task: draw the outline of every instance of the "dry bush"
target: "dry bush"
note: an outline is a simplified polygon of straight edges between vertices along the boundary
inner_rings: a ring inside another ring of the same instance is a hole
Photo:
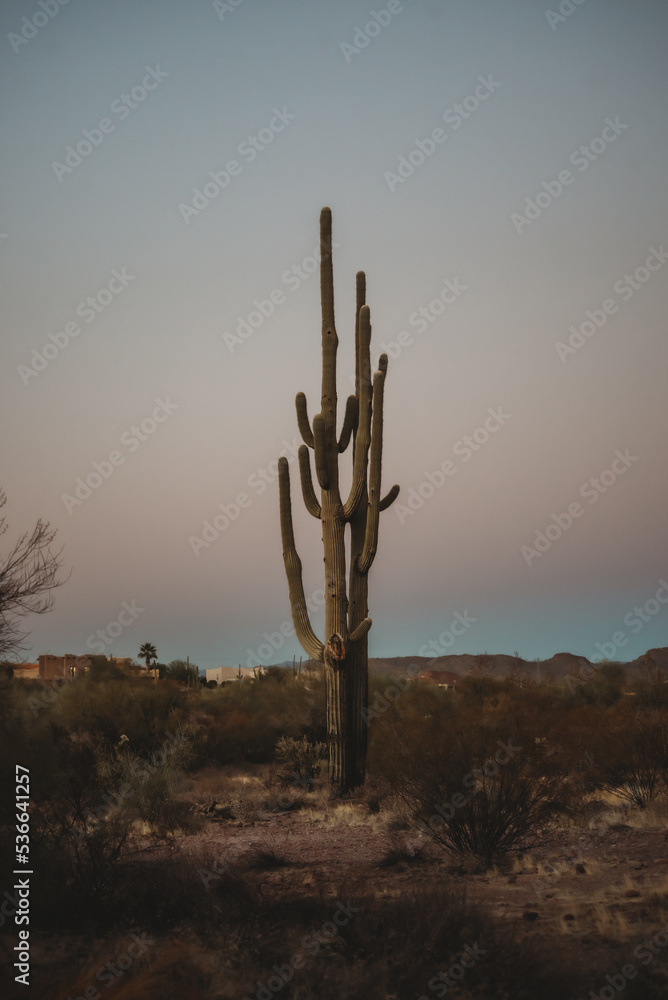
[[[590,787],[604,790],[640,809],[645,809],[660,793],[665,791],[668,772],[668,713],[664,710],[638,710],[635,705],[626,705],[608,711],[600,718],[595,729],[590,730],[584,769]]]
[[[284,784],[296,785],[306,790],[312,790],[317,779],[326,765],[327,757],[327,744],[324,742],[310,743],[305,736],[300,741],[287,737],[283,737],[277,742],[275,755],[282,765],[279,775],[279,780]]]
[[[164,681],[156,685],[148,682],[145,678],[123,675],[119,678],[107,679],[97,682],[89,677],[80,678],[66,686],[54,701],[49,711],[50,718],[58,725],[71,732],[87,732],[104,742],[115,746],[124,735],[129,740],[129,749],[141,756],[150,753],[185,721],[188,713],[189,693],[175,682]]]
[[[279,675],[272,674],[261,680],[247,679],[224,686],[207,694],[197,707],[196,720],[201,728],[195,749],[203,761],[226,764],[243,762],[264,763],[274,760],[276,743],[282,736],[297,739],[304,737],[312,743],[325,739],[325,708],[324,685],[321,679],[315,678],[307,684],[286,670]]]
[[[480,704],[477,689],[463,699],[455,697],[430,705],[431,712],[421,713],[420,691],[409,692],[375,724],[372,741],[372,766],[375,773],[381,773],[410,809],[414,822],[447,851],[461,858],[471,856],[487,863],[524,843],[545,821],[564,808],[571,791],[564,779],[563,760],[560,753],[545,736],[547,721],[534,711],[526,708],[509,685],[495,687],[491,706],[484,697]]]

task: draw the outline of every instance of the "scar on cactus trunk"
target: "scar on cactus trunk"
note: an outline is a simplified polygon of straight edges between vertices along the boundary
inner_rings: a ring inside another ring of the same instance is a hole
[[[338,341],[334,319],[331,210],[323,207],[320,215],[322,334],[322,378],[320,411],[309,421],[305,393],[296,394],[297,423],[303,439],[298,454],[302,494],[307,511],[322,522],[325,572],[325,643],[316,636],[310,622],[304,594],[301,561],[295,548],[288,462],[284,456],[278,461],[280,512],[283,553],[296,635],[309,657],[324,663],[326,679],[329,776],[333,791],[340,795],[364,784],[366,763],[368,691],[368,632],[372,623],[368,615],[368,575],[376,553],[380,512],[388,508],[400,493],[397,484],[381,500],[381,477],[384,385],[388,358],[382,353],[372,380],[370,358],[370,309],[365,303],[366,285],[364,272],[357,273],[355,325],[355,394],[348,397],[341,429],[337,436],[336,356]],[[344,503],[339,490],[339,457],[352,443],[352,481],[350,491]],[[349,578],[346,582],[345,524],[350,524]],[[321,499],[316,497],[311,468],[311,450]]]

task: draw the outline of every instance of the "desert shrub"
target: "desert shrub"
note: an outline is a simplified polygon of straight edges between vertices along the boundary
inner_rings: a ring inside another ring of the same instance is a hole
[[[187,728],[165,740],[149,757],[141,758],[129,748],[129,741],[120,740],[119,745],[110,750],[98,747],[97,766],[101,777],[112,784],[114,788],[122,789],[132,805],[133,818],[141,821],[162,837],[177,829],[193,832],[198,824],[188,802],[177,799],[176,794],[183,785],[184,771],[192,757],[192,734]]]
[[[327,759],[327,744],[323,742],[310,743],[305,736],[300,740],[288,737],[283,737],[276,743],[276,756],[283,766],[279,772],[279,780],[284,784],[297,785],[308,790],[312,789]]]
[[[583,669],[580,676],[567,676],[564,686],[563,697],[571,705],[593,705],[607,707],[615,705],[621,698],[626,687],[626,678],[624,666],[614,661],[602,661],[592,667]]]
[[[496,678],[488,674],[477,672],[473,672],[463,677],[457,686],[457,695],[461,703],[481,706],[486,702],[492,701],[500,696],[516,689],[517,685],[514,679],[509,677],[501,678]]]
[[[307,683],[283,670],[279,678],[270,674],[261,681],[246,679],[222,686],[207,695],[198,708],[195,718],[201,729],[194,748],[203,761],[226,764],[243,762],[266,763],[274,759],[276,743],[283,736],[298,739],[304,736],[311,742],[322,740],[325,734],[325,713],[324,682],[319,678],[310,679]]]
[[[116,664],[105,656],[96,654],[88,656],[88,666],[87,681],[94,683],[99,683],[105,681],[124,681],[128,676],[127,672],[120,666]]]
[[[34,727],[26,761],[31,777],[31,837],[36,866],[46,874],[36,889],[39,899],[37,919],[48,925],[63,922],[62,901],[68,899],[67,920],[71,918],[75,926],[84,925],[91,915],[102,911],[113,894],[120,873],[134,857],[150,852],[156,845],[141,834],[151,831],[164,837],[176,829],[191,831],[198,823],[188,804],[173,797],[187,755],[187,740],[177,736],[173,742],[159,745],[151,756],[141,758],[128,749],[128,741],[115,746],[83,734],[72,734],[50,722]]]
[[[648,708],[652,709],[668,708],[668,679],[664,671],[658,670],[646,669],[641,676],[636,679],[633,685],[635,703],[638,709]]]
[[[507,693],[500,694],[493,708],[472,704],[456,698],[456,703],[415,718],[415,706],[401,700],[378,721],[372,732],[371,756],[373,769],[381,773],[405,803],[413,822],[448,852],[461,858],[472,857],[488,863],[525,843],[528,837],[565,805],[571,792],[564,778],[562,755],[545,736],[538,717],[523,710],[520,701],[509,702]]]
[[[622,800],[644,809],[666,785],[668,774],[668,714],[653,709],[639,714],[633,705],[633,714],[628,710],[608,712],[597,730],[592,735],[588,764],[589,783],[594,787],[608,791]]]
[[[598,664],[592,683],[595,693],[595,700],[599,703],[605,705],[612,705],[617,703],[622,696],[626,687],[626,677],[625,670],[622,664],[612,661],[608,661]]]
[[[157,685],[149,682],[144,678],[125,675],[120,679],[105,679],[93,682],[88,676],[67,685],[53,702],[48,714],[56,723],[71,732],[88,732],[100,740],[116,745],[123,734],[127,737],[131,748],[140,755],[151,753],[188,715],[188,692],[178,684],[166,681]]]
[[[175,659],[165,666],[164,670],[164,676],[178,682],[186,684],[190,686],[195,686],[200,681],[199,669],[197,665],[181,659]]]

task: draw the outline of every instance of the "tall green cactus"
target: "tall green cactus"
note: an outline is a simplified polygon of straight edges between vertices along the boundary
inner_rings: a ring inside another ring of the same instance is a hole
[[[357,273],[355,332],[356,363],[355,394],[348,397],[341,430],[337,438],[336,354],[339,340],[335,329],[330,208],[323,208],[320,215],[322,334],[322,383],[320,412],[309,421],[305,394],[298,393],[296,399],[297,422],[304,442],[298,453],[302,494],[307,511],[322,522],[325,572],[325,644],[318,639],[311,625],[304,595],[301,561],[296,550],[293,531],[288,460],[282,456],[278,463],[281,534],[295,633],[309,657],[325,663],[330,782],[339,794],[364,784],[367,741],[366,712],[368,704],[368,632],[372,623],[368,615],[368,574],[377,550],[379,515],[396,499],[400,488],[395,485],[384,498],[380,499],[384,386],[388,357],[383,353],[371,381],[370,348],[370,311],[365,302],[365,274]],[[352,484],[345,503],[340,495],[338,459],[352,440]],[[350,524],[350,558],[349,587],[346,591],[346,556],[344,537],[346,524]],[[313,450],[315,471],[322,496],[319,502],[313,484],[309,449]]]

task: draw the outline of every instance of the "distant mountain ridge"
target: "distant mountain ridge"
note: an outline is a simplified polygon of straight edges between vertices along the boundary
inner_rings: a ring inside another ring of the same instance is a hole
[[[453,654],[432,658],[416,656],[412,657],[369,658],[369,672],[406,675],[413,664],[419,665],[421,671],[446,671],[465,676],[475,669],[497,676],[502,676],[514,672],[526,673],[538,680],[544,680],[551,676],[556,680],[561,680],[568,674],[577,673],[584,667],[596,668],[599,664],[583,656],[566,652],[560,652],[545,660],[529,660],[505,654]],[[649,669],[658,669],[668,672],[668,647],[652,648],[635,659],[627,662],[619,661],[630,674]]]

